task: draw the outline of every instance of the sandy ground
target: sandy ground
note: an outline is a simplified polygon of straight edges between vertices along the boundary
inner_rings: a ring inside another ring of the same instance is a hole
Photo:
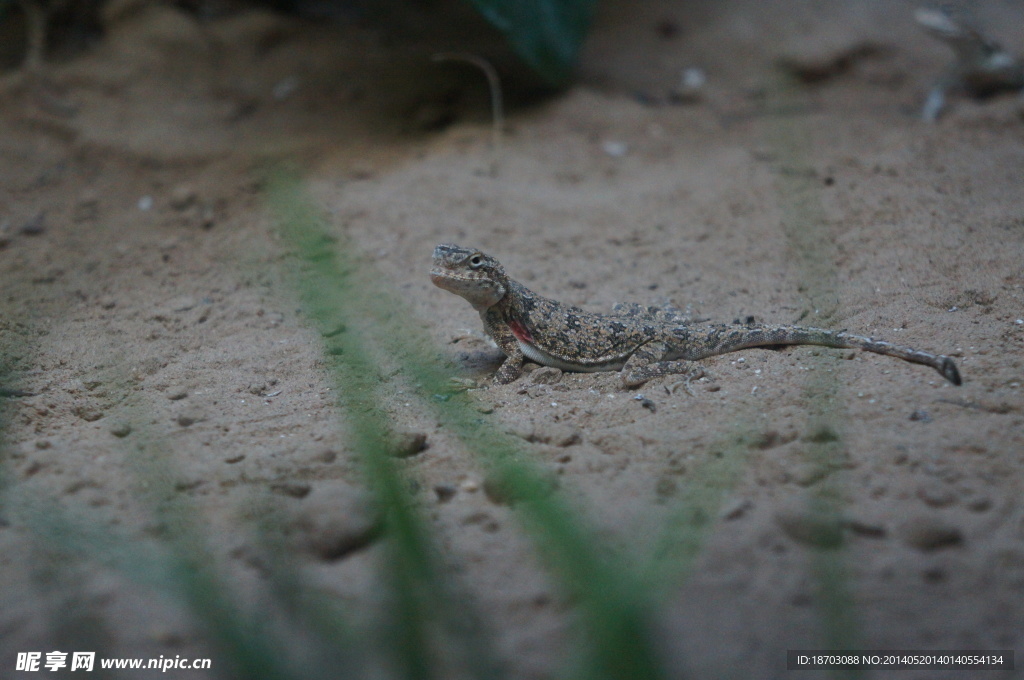
[[[656,636],[672,677],[788,677],[784,653],[842,639],[868,649],[1020,649],[1024,627],[1024,393],[1024,119],[1015,98],[956,102],[938,125],[922,124],[915,112],[950,53],[915,27],[909,2],[652,2],[608,4],[587,44],[576,83],[561,95],[510,111],[502,146],[494,156],[483,80],[468,67],[437,65],[370,32],[248,13],[206,22],[157,6],[108,17],[106,38],[91,51],[47,70],[47,84],[27,86],[10,74],[0,95],[0,333],[9,383],[4,473],[9,492],[0,520],[0,674],[11,678],[16,651],[98,648],[129,657],[216,656],[211,640],[182,607],[131,574],[65,553],[45,517],[59,509],[88,526],[114,529],[142,550],[160,546],[167,533],[152,509],[161,493],[189,499],[208,528],[213,551],[242,593],[257,590],[263,573],[252,555],[252,518],[269,504],[308,538],[301,569],[326,597],[359,611],[376,603],[380,542],[367,537],[357,461],[336,403],[320,337],[306,320],[282,266],[290,259],[267,208],[262,181],[267,159],[295,159],[334,232],[409,304],[409,329],[430,334],[453,376],[478,380],[481,415],[516,433],[615,549],[640,556],[650,550],[672,513],[694,496],[712,500],[700,551],[663,598]],[[618,301],[672,302],[701,319],[796,323],[846,329],[957,357],[965,383],[955,388],[928,369],[880,356],[810,348],[753,350],[703,361],[708,376],[684,390],[668,378],[626,391],[615,374],[529,374],[507,387],[487,382],[501,359],[466,302],[429,285],[429,253],[439,241],[476,246],[500,258],[511,275],[543,294],[599,311]],[[571,609],[545,573],[510,509],[487,497],[479,464],[384,372],[389,414],[406,432],[426,435],[426,449],[403,460],[448,563],[477,602],[512,678],[548,678],[566,669]],[[1005,44],[1024,51],[1021,7],[994,0],[976,5],[975,18]],[[701,67],[709,78],[697,102],[679,102],[672,92],[688,67]],[[842,520],[822,535],[811,509],[818,498],[840,499]],[[838,600],[849,617],[839,638],[830,637],[827,608]],[[845,573],[840,596],[819,588],[823,568]],[[822,75],[814,82],[787,81],[779,60]],[[971,673],[903,671],[904,678],[977,677]],[[161,677],[214,678],[217,672],[176,671]],[[167,483],[148,488],[154,465]]]

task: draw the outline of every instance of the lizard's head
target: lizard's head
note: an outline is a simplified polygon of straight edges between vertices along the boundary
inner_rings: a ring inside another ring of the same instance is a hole
[[[433,264],[431,272],[431,280],[436,286],[463,297],[479,310],[492,306],[505,296],[507,278],[501,264],[490,256],[480,251],[451,244],[441,244],[436,247],[433,254]]]

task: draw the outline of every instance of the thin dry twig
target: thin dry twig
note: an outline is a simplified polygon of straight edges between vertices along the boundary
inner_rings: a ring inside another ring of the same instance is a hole
[[[459,53],[445,52],[432,55],[432,61],[462,61],[477,67],[483,72],[487,78],[491,97],[492,115],[492,150],[496,160],[500,155],[504,122],[503,99],[500,80],[498,72],[490,62],[483,58],[470,53]]]

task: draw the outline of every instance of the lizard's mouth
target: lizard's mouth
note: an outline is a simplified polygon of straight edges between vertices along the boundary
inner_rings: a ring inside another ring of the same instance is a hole
[[[434,285],[444,288],[450,287],[453,283],[470,281],[473,278],[461,276],[449,270],[440,268],[433,268],[430,273],[430,278]]]
[[[430,273],[430,278],[433,284],[440,287],[444,287],[441,285],[453,278],[443,270],[434,268]]]

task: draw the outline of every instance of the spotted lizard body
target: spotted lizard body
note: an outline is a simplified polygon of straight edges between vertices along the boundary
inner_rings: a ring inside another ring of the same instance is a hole
[[[700,374],[701,370],[690,362],[747,348],[792,345],[817,345],[829,347],[859,349],[933,367],[955,386],[962,382],[953,359],[839,331],[785,325],[689,324],[677,309],[618,304],[609,315],[593,313],[540,296],[507,276],[499,261],[480,251],[444,243],[434,249],[431,279],[436,286],[465,298],[479,312],[485,330],[507,357],[494,378],[500,384],[510,383],[520,376],[525,360],[576,372],[620,371],[626,387],[639,386],[653,378],[669,374]]]

